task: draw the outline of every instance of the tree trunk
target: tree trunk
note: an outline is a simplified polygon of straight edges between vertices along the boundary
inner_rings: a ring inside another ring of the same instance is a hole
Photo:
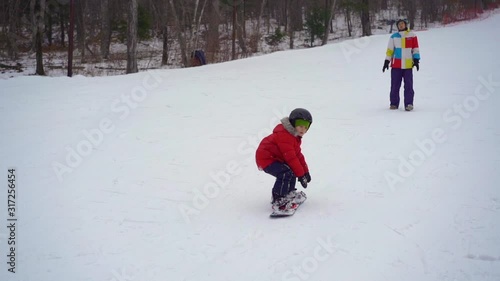
[[[111,20],[109,8],[109,0],[101,0],[101,40],[100,49],[101,57],[105,59],[109,58],[110,51],[111,37]]]
[[[287,12],[288,10],[287,17],[287,27],[289,39],[289,47],[290,49],[294,49],[294,30],[292,24],[292,19],[291,21],[292,15],[292,10],[291,12],[292,2],[294,0],[288,0],[286,4],[287,4]]]
[[[303,12],[303,7],[300,0],[293,0],[291,4],[290,5],[291,7],[289,11],[290,15],[291,25],[292,30],[297,31],[302,31],[304,26],[303,21],[303,15],[302,10]]]
[[[481,10],[482,9],[487,9],[489,4],[491,1],[487,0],[483,0],[479,1],[480,3]]]
[[[30,47],[30,51],[36,52],[36,39],[38,28],[37,24],[37,20],[36,11],[35,12],[36,5],[39,0],[31,0],[30,3],[30,15],[32,28],[31,30],[32,44]]]
[[[188,48],[188,50],[190,50],[197,47],[196,44],[196,38],[198,37],[196,33],[197,14],[199,5],[199,0],[194,0],[195,4],[192,21],[189,20],[189,18],[184,17],[184,19],[189,27],[189,32],[190,30],[189,36],[189,40],[187,40]],[[186,1],[182,1],[181,8],[182,6],[183,14],[187,14],[187,10],[186,7],[187,3],[184,2]]]
[[[330,17],[328,12],[330,11],[329,4],[330,1],[328,0],[324,0],[324,27],[325,31],[322,38],[321,37],[322,41],[321,45],[326,45],[329,33],[328,30],[329,24],[328,24]]]
[[[241,9],[242,13],[241,12],[242,22],[242,34],[243,38],[247,38],[246,20],[246,10],[245,1],[242,1],[242,5]]]
[[[326,45],[328,41],[329,32],[330,28],[330,24],[333,18],[334,12],[335,10],[336,0],[333,0],[333,3],[329,3],[330,5],[326,7],[326,8],[328,12],[326,16],[325,28],[325,32],[324,35],[322,39],[322,45]]]
[[[260,35],[261,34],[261,30],[260,32],[261,26],[262,18],[264,11],[264,9],[266,5],[266,0],[262,0],[258,16],[257,27],[257,33]],[[259,38],[261,37],[259,35]]]
[[[73,61],[74,41],[74,35],[75,15],[75,0],[70,0],[70,9],[69,18],[70,24],[69,22],[68,39],[68,73],[68,77],[72,77],[73,73]]]
[[[271,1],[265,1],[267,10],[266,24],[267,28],[267,34],[271,33],[270,32],[271,23],[270,25],[271,14],[271,11],[269,5],[270,7],[269,2]]]
[[[43,68],[43,58],[42,43],[43,39],[42,32],[40,31],[36,33],[36,41],[35,45],[36,51],[36,70],[35,74],[38,75],[45,75],[45,71]],[[42,1],[44,0],[40,0]]]
[[[233,0],[233,5],[232,24],[232,57],[231,55],[232,60],[235,60],[236,58],[236,24],[237,26],[236,20],[237,8],[236,1],[238,0]]]
[[[362,36],[368,36],[372,35],[371,28],[370,15],[370,11],[369,0],[362,0],[361,16],[362,30]]]
[[[410,24],[410,29],[414,29],[416,16],[416,6],[414,1],[412,0],[406,0],[405,3],[405,9],[407,10],[408,14],[408,20]]]
[[[31,6],[33,9],[32,13],[33,13],[35,33],[35,39],[36,61],[36,75],[45,75],[43,64],[43,53],[42,48],[44,28],[45,28],[44,24],[45,8],[46,3],[45,0],[32,0]],[[32,3],[37,1],[39,5],[37,10],[36,3]]]
[[[289,23],[289,14],[290,12],[289,7],[290,9],[289,2],[292,0],[285,0],[284,11],[284,32],[287,33],[288,33]]]
[[[258,53],[260,44],[259,44],[261,37],[261,27],[262,17],[263,15],[266,2],[266,0],[262,0],[260,7],[260,9],[258,15],[256,29],[253,36],[256,38],[252,39],[256,41],[256,42],[251,44],[254,44],[255,48],[253,48],[253,51]]]
[[[181,59],[184,67],[188,67],[189,63],[187,58],[186,45],[186,41],[183,34],[183,26],[180,22],[178,17],[177,14],[173,0],[169,0],[170,5],[174,19],[174,20],[176,27],[176,35],[178,39],[181,50]]]
[[[85,10],[84,12],[85,4],[82,0],[75,0],[76,19],[77,41],[78,48],[80,51],[81,59],[81,63],[85,63],[86,62],[85,57],[85,25],[84,20]]]
[[[65,23],[66,19],[65,14],[65,7],[61,4],[59,4],[59,15],[60,33],[61,46],[65,47]]]
[[[42,42],[43,40],[42,31],[40,31],[36,33],[36,40],[35,44],[36,52],[36,75],[45,75],[45,73],[43,65],[43,61]],[[42,0],[40,1],[45,1],[43,0]]]
[[[352,26],[351,13],[350,8],[345,8],[345,17],[348,30],[348,37],[351,37],[352,35]]]
[[[426,28],[430,17],[430,11],[429,0],[423,0],[421,4],[421,9],[420,18],[421,24],[423,24]]]
[[[48,43],[49,46],[52,46],[53,38],[53,23],[52,8],[50,8],[48,13],[47,14],[48,19],[47,20],[48,26],[46,31],[47,35]]]
[[[200,13],[197,20],[195,19],[196,20],[192,23],[195,25],[195,35],[194,44],[194,48],[199,48],[199,38],[201,33],[200,30],[201,21],[203,16],[207,1],[208,0],[204,0]]]
[[[20,1],[14,0],[9,0],[8,7],[8,28],[7,32],[8,48],[8,55],[11,59],[16,60],[18,59],[18,48],[17,44],[18,30],[18,13]]]
[[[161,65],[167,65],[168,63],[169,54],[168,37],[168,0],[161,0],[157,9],[159,14],[160,14],[159,19],[159,24],[161,28],[163,42],[162,49],[162,58]]]
[[[169,54],[168,43],[168,26],[165,22],[165,24],[163,24],[162,32],[163,40],[162,56],[162,60],[161,65],[167,65],[168,63]]]
[[[417,10],[413,9],[411,10],[410,10],[408,15],[408,19],[410,26],[409,28],[412,30],[415,28],[416,12],[416,11]]]
[[[330,25],[330,29],[329,29],[332,34],[334,33],[333,20],[333,19],[335,15],[333,13],[332,17],[332,21],[331,19],[329,23]]]
[[[241,27],[245,24],[245,20],[244,18],[241,14],[237,14],[236,25],[237,26],[237,30],[238,44],[241,49],[243,54],[246,56],[248,52],[246,45],[246,40],[245,42],[243,27]],[[240,15],[239,19],[238,16],[238,15]]]
[[[138,18],[138,7],[137,0],[128,0],[129,2],[128,16],[127,39],[127,67],[126,72],[127,74],[132,73],[138,73],[137,58],[137,40]]]
[[[219,4],[219,0],[211,0],[209,7],[209,22],[207,36],[207,51],[206,53],[208,62],[215,62],[217,57],[218,52],[220,47],[219,32],[220,19]]]
[[[388,0],[381,0],[381,4],[380,2],[381,8],[383,10],[387,10],[388,8]]]

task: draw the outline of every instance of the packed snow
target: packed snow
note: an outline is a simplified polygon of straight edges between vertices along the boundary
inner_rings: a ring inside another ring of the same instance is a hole
[[[241,280],[436,281],[500,281],[500,123],[500,66],[498,57],[500,13],[486,19],[418,32],[421,55],[420,71],[414,70],[415,111],[389,110],[390,72],[381,73],[389,35],[378,35],[310,49],[280,52],[258,57],[188,69],[159,70],[112,77],[18,77],[0,81],[0,112],[1,116],[0,163],[3,185],[0,194],[0,243],[0,280],[47,281],[80,281]],[[257,169],[254,159],[256,145],[295,107],[306,107],[313,115],[314,121],[301,146],[313,178],[306,191],[308,199],[292,217],[270,220],[270,197],[274,178]],[[7,193],[15,190],[15,217],[9,217]],[[8,188],[8,169],[15,169],[15,188]]]

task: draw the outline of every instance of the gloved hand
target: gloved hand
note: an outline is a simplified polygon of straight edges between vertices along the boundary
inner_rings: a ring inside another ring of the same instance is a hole
[[[413,66],[415,66],[418,72],[419,70],[419,59],[413,59]]]
[[[390,61],[389,60],[385,60],[383,68],[383,72],[386,72],[384,71],[389,69],[389,65]]]
[[[304,175],[305,179],[306,177],[307,183],[311,182],[311,177],[309,172],[306,172]]]
[[[298,180],[301,184],[303,188],[307,188],[308,183],[305,174],[304,176],[298,177]]]

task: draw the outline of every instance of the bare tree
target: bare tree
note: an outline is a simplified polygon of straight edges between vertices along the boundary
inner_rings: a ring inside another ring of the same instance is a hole
[[[410,24],[410,29],[414,29],[416,16],[416,6],[415,1],[411,0],[402,0],[402,5],[407,14],[407,18]]]
[[[161,0],[159,7],[159,12],[162,16],[160,17],[160,21],[162,33],[163,40],[162,55],[162,60],[161,64],[163,65],[167,65],[168,64],[169,54],[168,42],[169,36],[168,38],[169,33],[168,22],[168,0]]]
[[[55,0],[48,0],[47,7],[46,18],[47,16],[47,25],[45,29],[46,34],[49,46],[52,46],[53,40],[53,32],[54,18],[56,13],[56,8],[58,4]]]
[[[72,77],[73,73],[73,61],[74,41],[74,37],[75,7],[75,0],[70,0],[69,24],[68,37],[68,71],[67,75],[68,77]]]
[[[169,2],[174,20],[176,28],[176,32],[180,47],[181,51],[181,59],[184,67],[185,67],[189,66],[186,49],[186,41],[184,35],[183,29],[183,25],[181,25],[179,18],[176,12],[175,6],[173,0],[169,0]]]
[[[291,13],[292,0],[287,0],[287,8],[286,8],[288,12],[287,13],[287,27],[289,39],[289,47],[290,49],[294,49],[294,30],[292,26],[292,18],[291,20],[292,11]]]
[[[351,37],[352,35],[353,28],[352,19],[352,12],[354,8],[354,2],[347,0],[341,0],[339,4],[340,7],[344,14],[346,25],[347,25],[348,37]]]
[[[193,19],[193,25],[195,26],[194,33],[194,44],[193,44],[195,48],[198,48],[200,35],[201,34],[200,29],[201,22],[204,12],[206,6],[207,0],[203,0],[203,4],[199,13],[198,18],[196,17],[197,13],[198,5],[198,0],[197,0],[197,4],[195,10],[195,16]]]
[[[30,10],[31,26],[31,32],[32,42],[35,43],[31,45],[30,51],[36,51],[35,47],[36,45],[36,34],[38,30],[37,19],[36,14],[37,16],[37,12],[35,10],[37,6],[37,2],[40,0],[30,0],[30,7],[29,12]]]
[[[18,58],[18,46],[17,44],[19,19],[18,18],[17,12],[19,8],[20,1],[14,0],[9,0],[8,7],[8,21],[7,40],[8,56],[15,60],[19,59]]]
[[[60,36],[61,44],[64,48],[65,46],[65,24],[67,20],[65,9],[66,8],[63,4],[59,3],[58,6],[59,21],[60,29]]]
[[[162,29],[163,44],[162,49],[162,58],[161,65],[166,65],[168,64],[169,56],[169,46],[168,42],[169,38],[169,29],[167,24],[165,24]]]
[[[271,14],[270,3],[271,0],[269,1],[265,1],[267,14],[265,22],[266,22],[267,30],[267,34],[271,33],[270,32],[271,23],[270,25],[271,18]]]
[[[322,45],[323,45],[327,44],[329,33],[330,28],[329,27],[334,15],[336,0],[332,0],[334,1],[331,3],[327,3],[330,1],[326,0],[326,4],[330,4],[325,6],[327,12],[325,24],[325,31],[322,40]]]
[[[362,36],[368,36],[372,35],[371,29],[370,10],[369,0],[361,0],[361,16],[362,32]]]
[[[101,13],[101,40],[100,49],[101,57],[105,59],[109,58],[110,51],[111,37],[112,34],[111,29],[111,21],[109,5],[109,0],[101,0],[101,7],[100,5]]]
[[[437,12],[438,6],[434,1],[436,0],[421,0],[421,1],[418,6],[416,5],[415,5],[420,12],[420,24],[426,27],[427,27],[428,23],[432,21],[436,21],[437,17]]]
[[[219,34],[220,17],[220,13],[219,0],[210,0],[209,7],[209,19],[207,37],[207,46],[206,50],[207,60],[210,62],[215,62],[220,45]]]
[[[85,16],[86,10],[85,12],[86,2],[88,0],[79,0],[75,1],[76,20],[77,42],[78,48],[80,51],[81,59],[81,63],[85,63],[86,62],[85,57],[85,41],[86,35]]]
[[[290,14],[291,28],[295,31],[302,31],[304,26],[303,18],[303,14],[304,6],[303,0],[293,0],[290,5]]]
[[[388,9],[389,6],[388,3],[390,1],[386,0],[381,0],[380,3],[380,5],[381,9],[385,10]]]
[[[237,0],[233,0],[232,20],[232,54],[231,59],[234,60],[236,59],[236,29],[237,31],[236,27],[237,23],[236,24],[237,16]]]
[[[242,52],[245,56],[248,52],[246,45],[246,41],[244,37],[245,32],[245,28],[242,26],[245,24],[244,9],[244,0],[241,5],[238,5],[240,9],[238,9],[242,12],[240,13],[239,14],[237,10],[235,25],[236,24],[237,35],[238,39],[238,44],[242,51]]]
[[[31,14],[34,40],[35,43],[34,46],[36,54],[36,70],[35,74],[40,75],[45,75],[43,64],[43,49],[42,51],[43,36],[45,25],[44,26],[45,7],[46,3],[45,0],[31,0],[30,5]]]
[[[127,64],[126,73],[138,73],[137,56],[137,39],[138,17],[138,7],[137,0],[128,0],[129,2],[128,16],[127,39]]]
[[[257,20],[257,28],[256,28],[258,33],[260,34],[260,31],[262,19],[264,13],[264,9],[266,5],[267,0],[262,0],[260,7],[260,8]]]

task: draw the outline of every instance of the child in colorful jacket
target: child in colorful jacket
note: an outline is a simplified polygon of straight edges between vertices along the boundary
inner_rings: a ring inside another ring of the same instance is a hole
[[[396,23],[399,31],[393,34],[389,41],[383,68],[383,72],[389,68],[389,62],[392,66],[391,73],[390,109],[398,109],[400,101],[399,91],[401,86],[402,81],[404,78],[404,102],[405,110],[409,111],[413,110],[414,91],[413,88],[413,79],[412,68],[415,66],[419,71],[419,63],[420,57],[418,40],[416,35],[408,28],[408,23],[404,20],[398,20]]]
[[[277,178],[272,191],[272,210],[284,212],[294,209],[300,204],[306,200],[306,196],[304,192],[297,192],[295,187],[297,177],[302,186],[306,188],[311,179],[308,167],[300,148],[302,138],[309,128],[312,122],[312,116],[308,110],[301,108],[297,108],[292,111],[289,116],[282,119],[280,124],[275,127],[272,134],[264,138],[259,145],[256,152],[256,161],[258,168]]]

